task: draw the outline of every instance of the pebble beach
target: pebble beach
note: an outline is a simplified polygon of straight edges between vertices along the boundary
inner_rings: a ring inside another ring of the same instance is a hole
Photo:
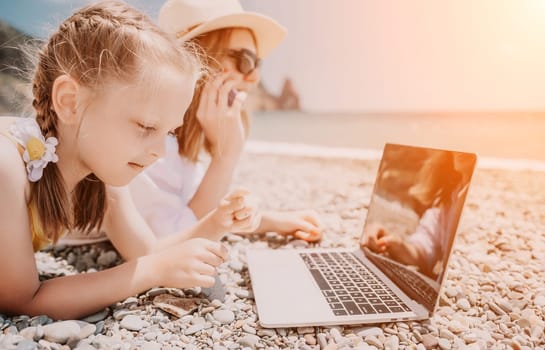
[[[437,310],[429,320],[365,325],[268,329],[261,327],[254,300],[245,257],[248,247],[268,247],[272,249],[284,249],[320,247],[353,247],[357,244],[373,187],[379,161],[259,154],[244,154],[235,182],[248,188],[260,199],[260,208],[275,210],[315,209],[321,218],[325,236],[320,243],[312,244],[275,234],[242,236],[228,235],[224,240],[230,251],[230,260],[219,268],[218,274],[226,289],[225,300],[207,298],[200,287],[186,290],[156,288],[124,300],[82,320],[53,321],[46,316],[0,316],[0,349],[30,350],[35,349],[141,349],[148,350],[171,349],[328,349],[419,349],[545,349],[545,172],[525,170],[488,169],[478,168],[475,172]],[[108,242],[76,247],[57,246],[35,254],[41,279],[80,273],[90,273],[122,263],[113,246]]]

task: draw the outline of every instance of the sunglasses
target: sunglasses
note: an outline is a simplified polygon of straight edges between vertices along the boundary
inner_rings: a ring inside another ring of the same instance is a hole
[[[251,51],[247,49],[242,49],[238,50],[228,50],[226,55],[235,59],[236,61],[236,67],[239,72],[244,75],[248,75],[252,73],[256,69],[260,66],[261,61],[256,54]]]

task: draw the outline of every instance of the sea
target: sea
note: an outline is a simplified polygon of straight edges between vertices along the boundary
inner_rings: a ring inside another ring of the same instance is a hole
[[[255,153],[277,154],[358,159],[380,159],[385,142],[471,152],[478,154],[478,167],[504,169],[545,171],[545,112],[463,112],[411,113],[314,113],[294,111],[253,112],[247,151]]]

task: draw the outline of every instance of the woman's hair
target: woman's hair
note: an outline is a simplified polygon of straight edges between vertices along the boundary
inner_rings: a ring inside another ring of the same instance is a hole
[[[205,63],[209,70],[209,74],[201,78],[197,83],[192,101],[184,116],[184,124],[176,130],[176,135],[178,143],[179,154],[192,161],[196,162],[200,153],[203,148],[210,154],[214,152],[209,141],[205,139],[202,127],[197,119],[196,115],[201,98],[202,91],[207,79],[212,75],[222,71],[222,67],[218,60],[224,55],[230,40],[233,30],[239,28],[225,28],[203,33],[190,41],[202,49]],[[250,121],[249,115],[246,111],[242,111],[242,119],[247,137],[249,131]],[[251,30],[242,28],[250,31],[256,43],[256,37]]]
[[[450,205],[452,192],[455,188],[459,187],[462,181],[462,176],[455,166],[453,154],[445,151],[434,154],[425,159],[421,167],[417,176],[419,182],[409,189],[409,194],[419,201],[424,210],[434,205]]]
[[[32,79],[33,105],[37,122],[46,137],[54,136],[58,138],[58,118],[52,103],[52,89],[54,81],[61,75],[68,75],[92,92],[112,82],[134,83],[142,76],[144,68],[167,64],[185,74],[192,74],[196,79],[200,68],[200,64],[194,52],[175,43],[174,39],[165,34],[146,16],[123,2],[114,0],[100,2],[80,9],[62,23],[44,46],[39,49],[38,58]],[[105,184],[92,174],[79,182],[72,193],[68,193],[61,173],[56,163],[50,163],[44,170],[43,177],[38,181],[31,184],[31,204],[35,206],[46,237],[56,241],[65,229],[78,229],[86,232],[100,228],[106,211],[106,195]]]

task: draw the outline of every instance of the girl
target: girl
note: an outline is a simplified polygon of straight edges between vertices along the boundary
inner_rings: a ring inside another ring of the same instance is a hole
[[[168,0],[160,10],[159,23],[165,31],[176,34],[180,43],[189,41],[202,47],[210,65],[219,72],[216,76],[197,85],[192,102],[184,117],[184,125],[176,130],[176,137],[167,138],[166,155],[133,181],[130,186],[136,206],[157,235],[164,236],[190,226],[211,211],[217,202],[227,191],[244,146],[248,132],[249,122],[247,112],[235,113],[229,106],[232,99],[243,101],[248,93],[259,81],[259,61],[282,41],[285,35],[285,29],[273,20],[260,14],[244,12],[237,0]],[[263,212],[261,224],[254,232],[261,233],[273,231],[283,234],[293,234],[300,239],[316,241],[322,237],[315,212]],[[203,152],[210,159],[206,172],[199,167]]]
[[[200,68],[198,60],[188,50],[176,45],[145,16],[122,2],[106,1],[80,9],[64,22],[40,51],[32,85],[36,118],[0,118],[0,274],[0,313],[36,315],[45,314],[58,319],[78,318],[155,286],[179,287],[210,286],[214,283],[215,268],[226,259],[226,249],[218,242],[197,237],[205,232],[209,238],[218,239],[224,231],[251,229],[259,223],[252,211],[244,207],[245,191],[239,190],[232,193],[190,230],[158,241],[142,220],[133,205],[127,188],[122,187],[164,153],[164,141],[167,134],[181,125],[180,116],[190,103]],[[57,240],[62,233],[70,229],[89,231],[99,228],[103,224],[112,242],[127,262],[121,265],[101,272],[62,277],[40,282],[34,259],[34,251]],[[231,110],[238,111],[240,103],[235,101]]]

